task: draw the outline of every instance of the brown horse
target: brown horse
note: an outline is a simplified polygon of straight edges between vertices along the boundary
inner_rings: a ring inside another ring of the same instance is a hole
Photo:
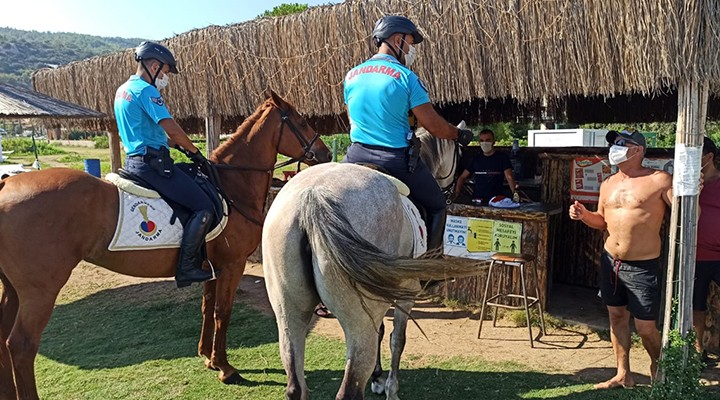
[[[38,399],[33,367],[41,335],[50,318],[58,294],[79,262],[85,260],[122,274],[141,277],[173,277],[178,259],[178,249],[109,252],[107,248],[114,233],[119,208],[117,190],[113,185],[83,172],[67,169],[50,169],[13,176],[0,182],[0,278],[4,288],[0,302],[0,399]],[[264,207],[278,153],[314,164],[329,161],[330,153],[314,131],[291,105],[269,90],[264,102],[209,159],[221,167],[219,173],[226,195],[235,202],[226,227],[219,237],[208,243],[208,258],[221,272],[217,280],[205,283],[202,304],[203,322],[198,351],[208,368],[219,370],[219,378],[226,383],[237,383],[243,379],[226,358],[227,332],[235,294],[244,271],[246,260],[260,242]]]

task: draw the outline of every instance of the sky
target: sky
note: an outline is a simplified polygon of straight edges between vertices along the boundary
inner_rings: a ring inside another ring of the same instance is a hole
[[[0,27],[8,27],[17,29],[56,32],[68,32],[110,37],[137,38],[160,40],[198,28],[202,28],[212,25],[225,25],[251,20],[265,11],[283,3],[299,3],[311,6],[338,3],[343,0],[151,0],[19,0],[3,5],[0,14]]]

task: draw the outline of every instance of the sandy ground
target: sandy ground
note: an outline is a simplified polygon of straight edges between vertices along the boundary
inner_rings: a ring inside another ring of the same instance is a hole
[[[610,342],[603,340],[588,327],[580,325],[557,329],[548,327],[547,335],[540,336],[539,328],[533,328],[533,335],[539,339],[535,341],[535,348],[530,347],[527,327],[515,327],[507,320],[498,321],[498,327],[492,327],[492,321],[486,321],[483,325],[482,339],[476,339],[480,315],[469,311],[455,310],[433,303],[426,302],[416,305],[412,314],[427,335],[427,339],[413,323],[408,324],[406,354],[416,355],[479,357],[486,360],[515,362],[535,370],[552,373],[573,375],[586,382],[604,381],[614,375],[615,361]],[[88,264],[81,264],[75,271],[61,294],[60,302],[70,302],[93,292],[114,287],[136,284],[150,280],[123,276]],[[261,264],[249,263],[237,295],[243,302],[267,314],[272,314],[266,293]],[[637,384],[649,384],[649,359],[642,346],[634,346],[631,351],[631,365]],[[338,321],[332,318],[317,318],[313,330],[319,334],[343,339],[343,334]],[[716,367],[703,372],[707,384],[720,388],[720,368]],[[385,318],[388,331],[392,328],[392,309]],[[389,349],[387,334],[383,349]]]

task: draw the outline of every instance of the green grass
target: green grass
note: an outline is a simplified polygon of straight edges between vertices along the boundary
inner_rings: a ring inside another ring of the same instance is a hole
[[[216,373],[205,369],[200,359],[195,356],[200,320],[199,316],[200,288],[194,287],[185,291],[174,290],[172,282],[162,281],[102,290],[85,298],[76,294],[57,307],[43,337],[36,367],[40,397],[45,399],[195,399],[235,398],[240,399],[276,399],[284,397],[286,378],[280,361],[276,326],[273,319],[236,302],[229,334],[229,359],[249,382],[238,386],[224,386],[217,380]],[[407,399],[588,399],[633,399],[648,392],[646,388],[598,393],[572,376],[534,371],[520,364],[491,362],[469,357],[432,357],[407,354],[402,363],[400,397]],[[343,377],[345,349],[341,341],[310,334],[306,357],[307,381],[314,399],[334,398]],[[367,390],[367,399],[379,398]]]

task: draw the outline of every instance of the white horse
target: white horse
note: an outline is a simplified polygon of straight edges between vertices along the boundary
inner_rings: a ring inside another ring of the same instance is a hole
[[[331,163],[308,168],[296,176],[278,193],[266,217],[262,241],[264,274],[268,293],[278,324],[281,358],[288,377],[286,398],[306,400],[309,394],[304,375],[305,342],[315,306],[321,301],[331,310],[342,326],[346,339],[347,353],[345,375],[336,399],[362,399],[368,379],[373,375],[373,391],[386,394],[388,400],[397,399],[399,362],[405,343],[405,330],[409,313],[421,289],[419,280],[438,280],[453,276],[478,274],[478,264],[438,258],[411,258],[413,229],[405,215],[398,190],[383,173],[358,165]],[[453,177],[457,157],[453,141],[433,138],[428,134],[419,134],[424,145],[422,153],[432,152],[427,167]],[[380,379],[379,346],[378,333],[382,334],[383,317],[392,304],[396,304],[391,339],[392,367],[384,386]]]

